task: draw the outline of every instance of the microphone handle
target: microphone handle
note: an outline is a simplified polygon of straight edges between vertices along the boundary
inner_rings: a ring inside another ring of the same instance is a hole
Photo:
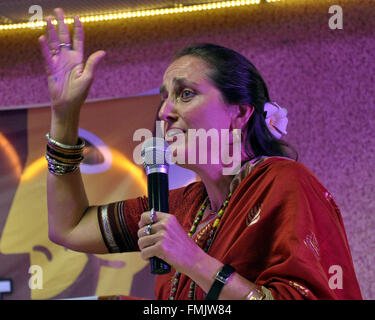
[[[169,193],[168,178],[168,174],[160,172],[156,172],[154,173],[149,173],[147,176],[148,188],[149,210],[153,207],[155,211],[164,212],[169,212]],[[171,270],[170,266],[162,260],[156,257],[152,257],[150,260],[151,274],[168,274]]]

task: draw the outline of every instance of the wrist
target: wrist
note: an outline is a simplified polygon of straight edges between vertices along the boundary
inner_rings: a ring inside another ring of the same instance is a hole
[[[78,142],[79,119],[79,115],[65,115],[63,116],[52,113],[51,121],[50,136],[54,139],[62,143],[70,145],[74,145]]]
[[[227,283],[235,271],[235,270],[231,265],[227,264],[225,265],[219,269],[215,276],[215,279],[211,287],[206,296],[205,300],[218,300],[219,297],[223,288]]]
[[[81,107],[64,107],[64,108],[52,105],[51,110],[51,115],[53,120],[60,122],[70,122],[75,120],[75,121],[79,120]],[[65,108],[69,110],[59,110]]]
[[[216,259],[212,257],[202,250],[201,250],[200,254],[196,256],[196,261],[191,269],[186,274],[195,282],[207,293],[213,282],[218,271],[222,268],[224,264]]]

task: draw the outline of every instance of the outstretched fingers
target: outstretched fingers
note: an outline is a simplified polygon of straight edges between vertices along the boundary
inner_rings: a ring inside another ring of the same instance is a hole
[[[52,71],[53,66],[52,61],[52,54],[48,45],[48,42],[46,36],[43,35],[38,38],[40,45],[42,54],[44,58],[45,64],[46,70],[47,68],[47,72],[49,75]]]
[[[98,64],[103,58],[106,54],[106,52],[102,50],[100,50],[90,55],[86,63],[83,73],[84,76],[90,79],[93,79],[96,68]]]
[[[64,13],[62,9],[58,8],[54,9],[54,14],[57,20],[58,24],[57,32],[60,45],[63,44],[70,44],[70,36],[68,26],[65,24],[64,19]],[[66,47],[62,47],[61,50],[66,50]]]
[[[59,48],[59,42],[56,30],[53,24],[52,23],[52,17],[48,17],[47,20],[46,32],[47,32],[47,39],[49,49],[57,51]]]
[[[73,45],[73,49],[79,52],[83,57],[84,47],[84,34],[82,24],[78,17],[76,15],[74,18],[74,26]]]

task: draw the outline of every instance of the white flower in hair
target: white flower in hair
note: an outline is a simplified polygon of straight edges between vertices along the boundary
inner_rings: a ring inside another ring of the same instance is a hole
[[[270,131],[277,139],[281,138],[282,134],[287,134],[286,130],[288,121],[287,114],[287,109],[280,107],[277,103],[273,102],[267,102],[264,106],[264,110],[266,113],[265,121]]]

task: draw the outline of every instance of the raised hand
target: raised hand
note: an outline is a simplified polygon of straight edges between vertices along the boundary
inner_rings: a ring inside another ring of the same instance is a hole
[[[74,30],[73,41],[72,45],[68,27],[64,21],[64,13],[62,9],[55,9],[54,12],[57,22],[57,30],[52,23],[52,17],[47,18],[46,35],[42,35],[39,40],[48,76],[48,84],[50,92],[52,105],[52,110],[55,116],[63,118],[69,116],[78,114],[82,105],[87,97],[90,87],[94,78],[94,72],[97,65],[101,59],[105,56],[105,52],[101,50],[90,55],[86,63],[83,62],[84,50],[84,34],[82,25],[78,17],[74,17]]]

